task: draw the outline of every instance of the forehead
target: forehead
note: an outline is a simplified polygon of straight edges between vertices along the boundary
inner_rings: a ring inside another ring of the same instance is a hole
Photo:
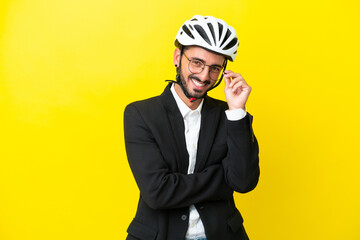
[[[211,51],[205,49],[201,47],[195,46],[189,46],[191,47],[186,47],[184,51],[188,57],[193,58],[197,58],[202,60],[211,65],[216,64],[222,65],[225,60],[225,58],[223,55],[215,53]]]

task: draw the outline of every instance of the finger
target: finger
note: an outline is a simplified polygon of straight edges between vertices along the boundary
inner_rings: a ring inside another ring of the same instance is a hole
[[[244,81],[245,83],[245,80],[240,76],[236,76],[238,77],[233,77],[231,83],[229,87],[233,87],[236,83],[240,81]]]
[[[239,89],[241,91],[243,88],[244,87],[242,83],[240,82],[236,83],[231,89],[232,92],[234,93],[238,91]]]
[[[224,73],[224,77],[225,87],[228,88],[229,88],[229,87],[231,83],[231,77],[227,74],[229,73],[224,72],[223,75]]]
[[[232,79],[237,78],[241,77],[241,75],[237,73],[229,72],[231,73],[227,73],[227,74],[223,76],[226,76],[230,78],[234,78]]]
[[[230,70],[225,70],[224,73],[224,75],[232,73],[234,73]]]
[[[228,77],[224,77],[225,87],[227,89],[228,89],[230,84],[231,84],[231,79]]]
[[[240,74],[236,73],[227,74],[230,75],[228,76],[232,78],[232,84],[229,86],[231,87],[239,80],[245,81],[244,79]]]
[[[227,70],[224,72],[227,76],[228,75],[232,77],[242,77],[240,73],[236,73],[231,71],[232,70]]]
[[[238,81],[233,85],[232,90],[234,92],[238,90],[238,89],[242,90],[247,88],[249,87],[245,81],[244,80],[240,80]]]

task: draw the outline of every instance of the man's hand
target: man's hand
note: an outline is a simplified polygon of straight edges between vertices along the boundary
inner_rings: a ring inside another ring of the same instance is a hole
[[[246,82],[242,76],[238,73],[235,73],[230,70],[226,70],[224,73],[225,89],[225,94],[228,106],[229,106],[229,110],[239,109],[240,108],[244,110],[245,112],[245,105],[252,89],[251,88]]]

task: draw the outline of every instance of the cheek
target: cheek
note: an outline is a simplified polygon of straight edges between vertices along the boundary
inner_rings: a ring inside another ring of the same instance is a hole
[[[192,74],[189,70],[188,67],[188,66],[189,65],[185,64],[182,63],[181,69],[182,73],[184,76],[188,76]]]
[[[181,75],[182,75],[185,81],[187,81],[189,77],[191,74],[188,70],[187,72],[187,68],[182,67],[181,71]]]
[[[182,66],[181,70],[182,72],[183,77],[184,76],[188,76],[187,68],[184,66]]]

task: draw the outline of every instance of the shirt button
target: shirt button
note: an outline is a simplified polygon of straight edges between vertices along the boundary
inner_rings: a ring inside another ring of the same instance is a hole
[[[181,218],[184,222],[187,218],[187,216],[186,215],[182,215]]]

